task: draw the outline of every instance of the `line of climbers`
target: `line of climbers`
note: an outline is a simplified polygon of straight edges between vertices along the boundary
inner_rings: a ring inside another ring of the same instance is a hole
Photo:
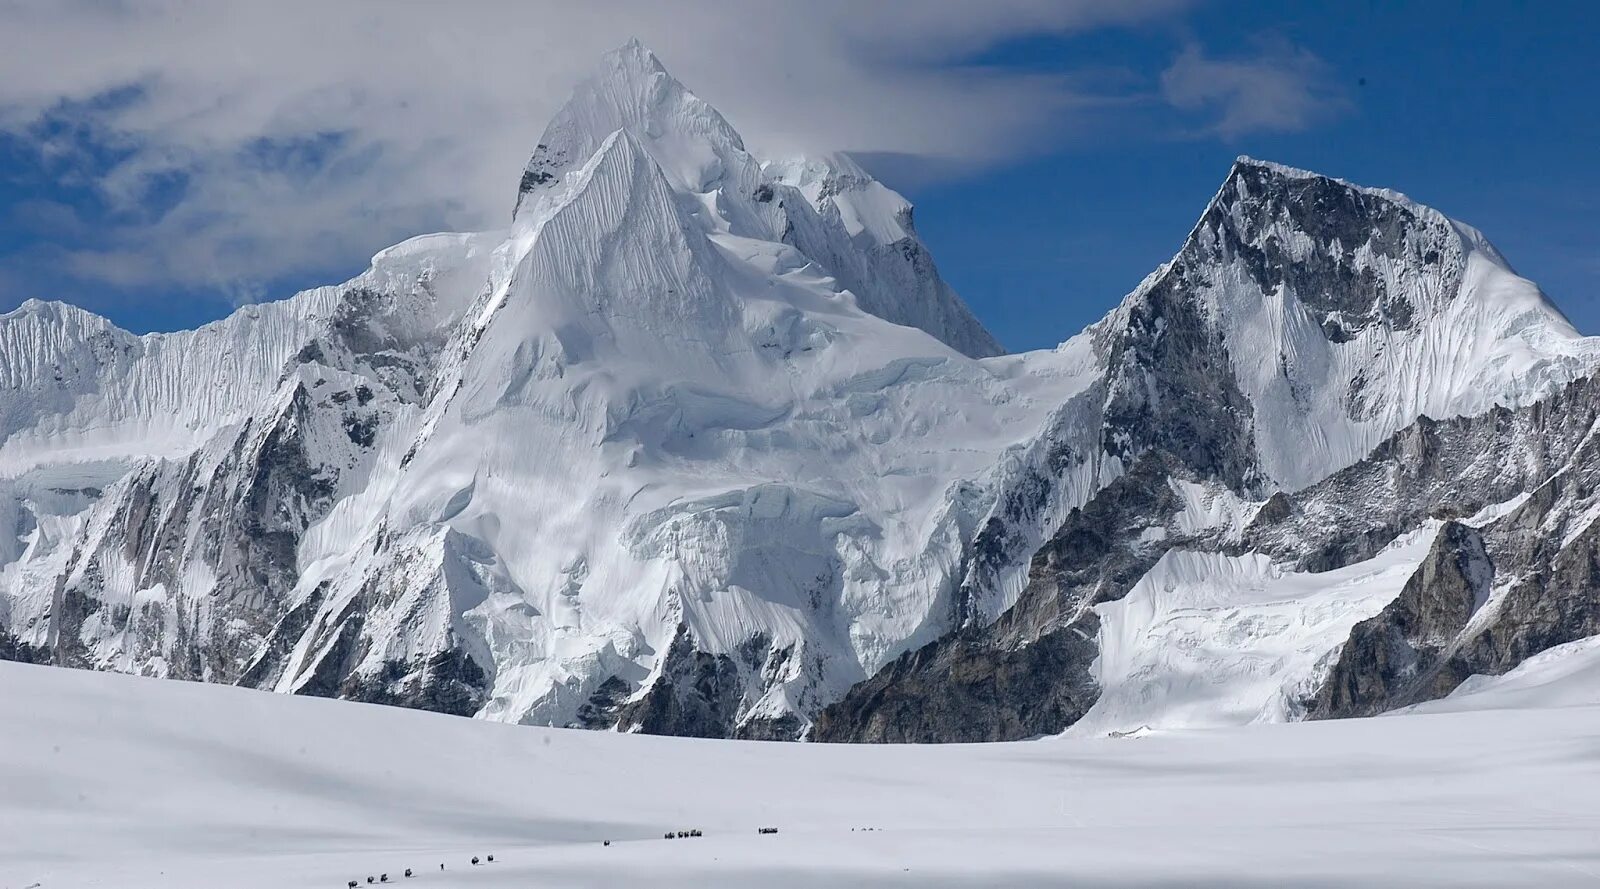
[[[669,831],[664,834],[664,839],[703,837],[703,832],[699,829],[686,829],[688,830]],[[371,875],[366,877],[366,884],[389,883],[389,876],[386,872],[375,877]],[[495,861],[494,854],[489,854],[482,860],[474,855],[470,860],[471,865],[475,866],[485,863],[491,863]],[[779,830],[775,827],[760,827],[757,834],[776,834]],[[357,889],[359,883],[355,880],[348,880],[346,889]],[[404,878],[410,878],[415,876],[411,868],[406,868],[403,873]],[[602,842],[608,848],[611,844],[611,840],[607,839]],[[446,868],[445,863],[440,863],[439,868],[443,872]]]
[[[386,883],[390,881],[387,872],[376,876],[368,875],[364,881],[368,884]],[[488,854],[483,861],[475,855],[470,860],[471,865],[477,866],[483,863],[491,863],[495,861],[494,854]],[[411,868],[406,868],[403,873],[404,878],[411,878],[416,876]],[[346,889],[355,889],[360,884],[355,880],[348,880]],[[446,870],[446,865],[441,862],[438,868],[442,871]]]

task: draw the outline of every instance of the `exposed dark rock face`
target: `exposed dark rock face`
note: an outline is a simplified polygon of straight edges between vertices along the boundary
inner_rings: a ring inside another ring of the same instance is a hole
[[[1433,551],[1396,601],[1376,617],[1357,626],[1337,656],[1325,682],[1306,705],[1309,718],[1367,715],[1446,695],[1470,674],[1501,674],[1543,649],[1600,633],[1600,580],[1595,571],[1600,530],[1591,511],[1600,474],[1600,449],[1590,433],[1600,413],[1600,382],[1589,378],[1574,382],[1553,398],[1519,411],[1498,409],[1483,416],[1438,423],[1426,420],[1396,436],[1366,460],[1302,495],[1303,504],[1274,531],[1256,527],[1258,544],[1280,547],[1301,534],[1323,539],[1305,557],[1311,564],[1332,566],[1356,560],[1425,517],[1463,517],[1527,491],[1526,501],[1475,530],[1447,521]]]
[[[1536,490],[1518,508],[1484,529],[1487,543],[1500,575],[1517,579],[1494,597],[1486,607],[1489,614],[1480,631],[1461,639],[1456,656],[1471,673],[1503,674],[1530,656],[1550,647],[1600,633],[1600,521],[1595,518],[1600,501],[1600,443],[1588,437],[1570,462]]]
[[[1355,625],[1319,692],[1306,706],[1307,718],[1331,718],[1372,715],[1395,707],[1448,694],[1470,674],[1461,672],[1461,663],[1449,658],[1451,645],[1489,595],[1494,571],[1479,531],[1451,521],[1442,527],[1428,556],[1405,585],[1399,597],[1376,616]]]
[[[743,740],[778,741],[793,741],[801,738],[808,727],[793,712],[776,717],[762,717],[750,718],[736,726],[732,737]]]
[[[1401,295],[1389,292],[1388,284],[1369,263],[1357,263],[1356,249],[1364,245],[1367,252],[1408,270],[1442,272],[1444,293],[1456,291],[1465,262],[1460,243],[1441,216],[1322,177],[1286,175],[1272,165],[1242,159],[1236,164],[1215,201],[1199,224],[1216,236],[1191,242],[1196,259],[1204,260],[1225,252],[1243,258],[1265,294],[1283,286],[1318,315],[1329,341],[1344,342],[1375,323],[1404,331],[1412,326],[1415,310]],[[1285,242],[1285,231],[1310,241],[1309,249]]]
[[[800,718],[789,712],[775,717],[755,716],[740,721],[740,716],[771,686],[778,683],[794,654],[792,647],[775,648],[768,637],[759,633],[746,640],[731,654],[713,654],[702,649],[688,628],[680,625],[657,677],[639,694],[631,694],[631,687],[619,677],[608,678],[579,710],[578,724],[591,728],[613,727],[628,732],[710,738],[736,738],[754,740],[796,740],[807,728]]]
[[[1558,553],[1548,566],[1535,570],[1531,576],[1511,587],[1495,605],[1494,620],[1479,634],[1463,641],[1457,656],[1470,673],[1502,674],[1530,656],[1557,645],[1600,634],[1600,526],[1592,524]]]
[[[520,179],[517,198],[514,206],[513,219],[520,210],[524,202],[529,194],[553,186],[573,161],[564,148],[554,148],[544,143],[538,143]]]
[[[1100,476],[1113,460],[1129,468],[1152,452],[1166,465],[1183,468],[1192,477],[1216,479],[1239,492],[1255,492],[1266,482],[1259,470],[1251,406],[1234,377],[1225,337],[1194,299],[1191,287],[1199,286],[1192,267],[1181,257],[1135,299],[1129,300],[1096,334],[1096,348],[1106,356],[1107,375],[1058,410],[1049,429],[1039,440],[1025,470],[1002,487],[995,505],[978,530],[966,556],[968,566],[956,600],[955,626],[962,627],[995,615],[982,605],[994,596],[1008,567],[1028,561],[1050,535],[1047,509],[1074,469],[1088,465]],[[1096,430],[1089,444],[1082,441],[1085,430]]]
[[[738,665],[729,655],[708,653],[699,649],[686,627],[680,627],[669,650],[660,676],[638,700],[629,702],[620,708],[618,722],[624,729],[645,733],[710,738],[730,737],[746,689]]]
[[[813,726],[812,739],[825,742],[919,743],[1015,740],[1059,730],[1082,716],[1098,697],[1098,689],[1086,671],[1097,650],[1093,640],[1099,625],[1091,611],[1073,624],[1047,634],[1026,645],[1011,648],[997,643],[990,631],[978,628],[960,631],[900,657],[866,681],[852,688],[843,700],[823,710]]]
[[[0,629],[0,661],[8,661],[39,664],[48,664],[51,658],[49,650],[41,647],[31,645]]]
[[[631,695],[633,689],[628,682],[620,677],[613,675],[603,682],[583,705],[578,709],[576,721],[572,727],[590,729],[609,729],[617,724],[621,709]]]
[[[375,677],[352,672],[339,687],[338,696],[344,699],[420,709],[468,717],[477,712],[487,698],[487,676],[472,657],[458,647],[448,646],[418,664],[396,660],[387,661],[383,672]]]
[[[134,473],[108,495],[108,530],[75,552],[54,596],[49,637],[53,663],[70,666],[97,666],[102,658],[97,640],[116,637],[122,655],[137,664],[158,661],[173,678],[223,682],[237,681],[259,643],[283,615],[284,600],[298,578],[296,551],[301,533],[331,506],[338,470],[311,460],[305,436],[313,409],[308,391],[296,386],[278,416],[245,423],[222,451],[203,451],[181,461],[157,461]],[[143,600],[132,607],[104,608],[107,565],[132,565],[134,589],[184,589],[185,574],[200,564],[217,579],[206,599]]]
[[[1166,452],[1174,462],[1201,477],[1216,479],[1234,490],[1251,491],[1263,484],[1254,440],[1252,407],[1234,377],[1227,342],[1193,297],[1194,277],[1187,261],[1180,259],[1136,301],[1126,304],[1126,326],[1109,336],[1110,378],[1101,435],[1102,450],[1130,465],[1146,451]]]

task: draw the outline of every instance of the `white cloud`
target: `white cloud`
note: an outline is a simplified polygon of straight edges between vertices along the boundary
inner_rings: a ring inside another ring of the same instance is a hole
[[[1348,107],[1347,100],[1330,84],[1327,66],[1316,55],[1280,40],[1269,40],[1252,56],[1221,59],[1207,57],[1200,48],[1192,45],[1185,49],[1161,77],[1162,96],[1176,108],[1210,114],[1214,119],[1204,128],[1207,133],[1230,139],[1257,132],[1298,132]]]
[[[73,274],[122,286],[212,286],[240,293],[286,269],[335,268],[415,232],[442,227],[468,229],[499,226],[508,218],[520,167],[549,116],[600,54],[635,35],[654,48],[674,74],[722,110],[755,147],[778,151],[820,148],[904,154],[974,164],[1036,148],[1082,98],[1067,78],[963,66],[962,61],[1006,39],[1116,25],[1161,16],[1188,0],[877,0],[745,0],[591,0],[585,3],[500,0],[462,3],[176,0],[0,0],[0,128],[23,131],[48,114],[119,148],[120,161],[94,185],[125,221],[103,234],[104,245],[68,255]],[[161,182],[185,182],[175,206],[163,200]],[[296,145],[313,146],[315,163],[292,162]]]

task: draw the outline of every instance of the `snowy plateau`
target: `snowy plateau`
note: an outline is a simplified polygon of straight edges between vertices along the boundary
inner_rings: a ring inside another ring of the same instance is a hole
[[[415,708],[531,726],[754,740],[975,742],[1141,735],[1413,711],[1441,698],[1464,710],[1497,699],[1496,678],[1600,632],[1600,341],[1585,337],[1476,230],[1395,193],[1242,157],[1180,247],[1102,320],[1051,350],[1007,355],[939,274],[904,200],[844,156],[757,158],[722,116],[634,42],[607,56],[548,125],[507,205],[515,210],[507,231],[421,236],[380,252],[357,279],[253,307],[193,331],[136,336],[72,305],[31,301],[0,318],[0,658]],[[281,711],[320,751],[335,732],[435,731],[473,781],[501,781],[475,766],[540,739],[598,761],[624,742],[510,734],[302,701]],[[1440,744],[1455,724],[1526,735],[1524,724],[1439,717],[1425,723],[1234,734],[1241,745]],[[1035,750],[906,753],[904,769],[1028,781],[1086,753],[1054,742]],[[760,793],[776,798],[824,762],[877,771],[878,754],[746,751],[726,755],[796,771]],[[7,668],[18,695],[67,695],[66,710],[119,686]],[[640,741],[639,753],[691,771],[722,755],[668,741]],[[140,685],[156,710],[191,696],[225,710],[237,697]],[[317,768],[381,768],[347,738]],[[529,822],[571,837],[596,833],[596,813]],[[1096,745],[1109,756],[1100,779],[1149,755]],[[503,799],[459,816],[490,824]],[[1171,757],[1224,755],[1184,740]],[[174,714],[173,744],[196,722]]]
[[[978,887],[1593,886],[1600,876],[1594,838],[1600,834],[1600,647],[1564,645],[1407,715],[1080,740],[909,746],[712,741],[499,725],[415,711],[137,677],[0,662],[0,697],[29,716],[0,722],[0,889],[340,889],[371,876],[413,889],[675,887]],[[701,829],[699,838],[665,840],[665,830]]]

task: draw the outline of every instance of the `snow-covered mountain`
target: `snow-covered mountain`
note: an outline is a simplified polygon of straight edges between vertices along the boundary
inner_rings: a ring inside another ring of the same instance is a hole
[[[1454,464],[1424,464],[1395,443],[1435,418],[1463,417],[1473,443],[1502,415],[1538,428],[1549,398],[1570,397],[1600,355],[1474,231],[1394,194],[1241,158],[1181,250],[1102,321],[1053,350],[1007,357],[940,276],[913,228],[910,204],[843,157],[759,160],[725,119],[634,42],[609,55],[551,122],[523,173],[508,231],[422,236],[380,253],[362,276],[179,334],[136,337],[76,308],[33,302],[0,323],[0,653],[4,657],[400,704],[505,721],[715,736],[798,737],[849,739],[994,737],[1125,728],[1128,720],[1286,718],[1361,709],[1315,684],[1405,680],[1359,659],[1358,621],[1376,620],[1490,522],[1441,524],[1441,502],[1463,517],[1552,481],[1545,469],[1582,454],[1569,435],[1510,436],[1502,445],[1526,470],[1443,498]],[[1429,474],[1364,514],[1339,486],[1360,473]],[[1485,661],[1497,671],[1579,629],[1580,621]],[[1212,707],[1173,684],[1200,671],[1233,702]],[[1173,654],[1225,636],[1240,644],[1189,663]],[[1414,622],[1391,617],[1382,639],[1416,640]],[[1216,613],[1179,629],[1202,602]]]
[[[1493,509],[1546,483],[1566,461],[1582,461],[1587,420],[1557,432],[1551,422],[1595,368],[1600,341],[1580,337],[1534,285],[1518,276],[1478,232],[1398,195],[1241,158],[1179,252],[1092,330],[1107,370],[1060,430],[1101,429],[1099,458],[1114,457],[1121,475],[1063,514],[1044,507],[1051,473],[1040,468],[978,535],[959,629],[904,656],[823,713],[815,737],[833,740],[993,740],[1045,734],[1134,731],[1143,726],[1212,725],[1365,712],[1451,690],[1451,682],[1415,689],[1438,655],[1523,622],[1539,625],[1521,645],[1453,667],[1456,683],[1469,672],[1503,672],[1534,650],[1600,632],[1594,604],[1563,612],[1564,605],[1596,601],[1593,584],[1553,588],[1541,578],[1522,584],[1522,603],[1485,609],[1481,594],[1457,619],[1427,629],[1429,652],[1413,656],[1419,620],[1383,618],[1404,625],[1381,637],[1405,650],[1364,654],[1364,622],[1431,582],[1461,532],[1443,519],[1512,522]],[[1520,572],[1548,570],[1557,547],[1536,542],[1551,529],[1527,529],[1499,560]],[[1337,682],[1407,686],[1404,702],[1357,691],[1357,705],[1318,706]],[[1437,418],[1461,417],[1450,463],[1405,442],[1429,440]],[[1035,466],[1054,466],[1079,454],[1048,432],[1035,443]],[[1559,508],[1575,535],[1593,519],[1579,504]]]
[[[416,705],[513,721],[637,726],[656,731],[795,735],[816,710],[905,648],[941,633],[966,537],[982,512],[995,455],[1035,434],[1047,414],[1079,385],[1084,350],[979,364],[999,348],[940,278],[912,229],[908,203],[842,159],[761,164],[719,114],[672,79],[649,52],[633,43],[609,56],[552,122],[523,179],[509,232],[422,237],[383,252],[359,279],[244,312],[190,334],[136,338],[75,309],[32,303],[4,318],[7,436],[0,451],[16,534],[7,536],[3,620],[13,652],[54,662]]]

